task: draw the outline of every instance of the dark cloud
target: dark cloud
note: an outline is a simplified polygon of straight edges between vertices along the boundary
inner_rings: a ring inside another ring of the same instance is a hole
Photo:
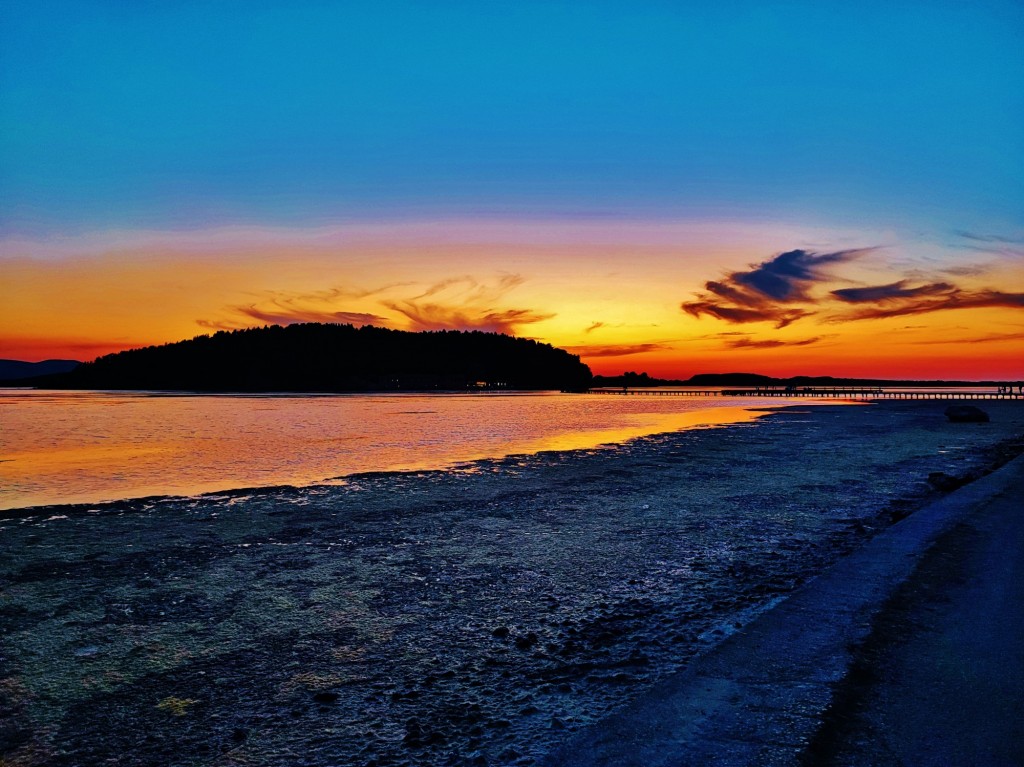
[[[828,279],[820,270],[822,266],[846,262],[865,253],[870,249],[860,249],[821,254],[800,250],[789,251],[778,255],[747,272],[738,272],[729,276],[734,285],[743,286],[752,289],[755,293],[780,302],[806,301],[811,299],[806,293],[806,289],[810,284]]]
[[[264,309],[254,306],[239,306],[233,308],[241,314],[268,324],[286,325],[310,322],[351,324],[357,326],[372,325],[381,325],[386,323],[386,319],[378,315],[367,313],[344,311],[323,311],[293,307],[287,307],[279,309]]]
[[[851,314],[839,315],[829,318],[833,322],[872,319],[880,319],[900,316],[915,315],[948,310],[992,307],[1015,308],[1024,308],[1024,293],[1008,293],[989,289],[974,291],[965,291],[954,288],[950,293],[936,297],[916,297],[900,300],[879,302],[878,306],[860,308]]]
[[[908,280],[903,280],[885,285],[833,290],[830,294],[847,303],[884,302],[918,298],[924,296],[947,295],[958,290],[955,286],[948,283],[937,283],[927,284],[916,287],[908,287]]]
[[[588,334],[596,330],[606,326],[606,323],[598,321],[593,323],[584,330],[584,333]]]
[[[812,286],[830,279],[825,271],[826,267],[847,262],[873,250],[869,248],[824,253],[796,250],[784,252],[745,271],[735,272],[720,280],[708,281],[704,287],[707,292],[697,294],[696,300],[681,303],[681,309],[695,317],[710,316],[732,323],[773,322],[779,329],[814,312],[791,304],[814,304],[817,300],[808,292]]]
[[[654,351],[670,349],[674,347],[664,343],[642,343],[640,344],[605,345],[591,345],[564,347],[569,352],[584,358],[629,356]]]
[[[682,307],[684,311],[696,317],[707,315],[733,323],[746,323],[767,321],[774,322],[777,328],[782,328],[803,317],[807,316],[812,313],[801,309],[784,309],[766,304],[763,308],[752,309],[725,305],[711,301],[704,300],[684,303]]]

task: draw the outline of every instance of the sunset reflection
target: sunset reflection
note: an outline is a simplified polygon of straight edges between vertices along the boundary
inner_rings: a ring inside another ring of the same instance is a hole
[[[476,460],[545,451],[590,449],[657,433],[751,421],[765,414],[747,409],[755,400],[726,407],[710,407],[706,398],[579,396],[552,394],[514,395],[422,395],[305,397],[287,396],[241,397],[160,396],[111,393],[11,391],[0,394],[5,424],[0,465],[0,508],[63,503],[84,503],[154,495],[191,495],[234,488],[317,484],[357,472],[438,469]]]

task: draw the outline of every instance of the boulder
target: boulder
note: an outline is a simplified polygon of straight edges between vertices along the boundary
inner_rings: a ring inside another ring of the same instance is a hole
[[[959,423],[974,423],[989,422],[989,417],[986,412],[977,407],[969,405],[951,405],[945,409],[945,414],[950,422]]]

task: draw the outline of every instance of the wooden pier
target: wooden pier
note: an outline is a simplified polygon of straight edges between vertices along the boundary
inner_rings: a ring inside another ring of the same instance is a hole
[[[742,397],[811,398],[851,399],[864,401],[877,400],[953,400],[961,401],[984,400],[1001,400],[1024,401],[1024,391],[919,391],[870,387],[769,387],[705,389],[655,388],[620,388],[606,387],[590,389],[589,393],[600,394],[638,396]]]

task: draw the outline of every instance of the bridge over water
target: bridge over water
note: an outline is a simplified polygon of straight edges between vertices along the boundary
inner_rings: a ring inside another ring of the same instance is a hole
[[[950,389],[942,391],[904,388],[852,387],[761,387],[707,389],[661,387],[655,388],[623,388],[605,387],[589,389],[590,393],[597,394],[637,396],[729,397],[830,398],[836,399],[877,400],[1007,400],[1024,401],[1024,393],[1016,386],[1009,390]]]

